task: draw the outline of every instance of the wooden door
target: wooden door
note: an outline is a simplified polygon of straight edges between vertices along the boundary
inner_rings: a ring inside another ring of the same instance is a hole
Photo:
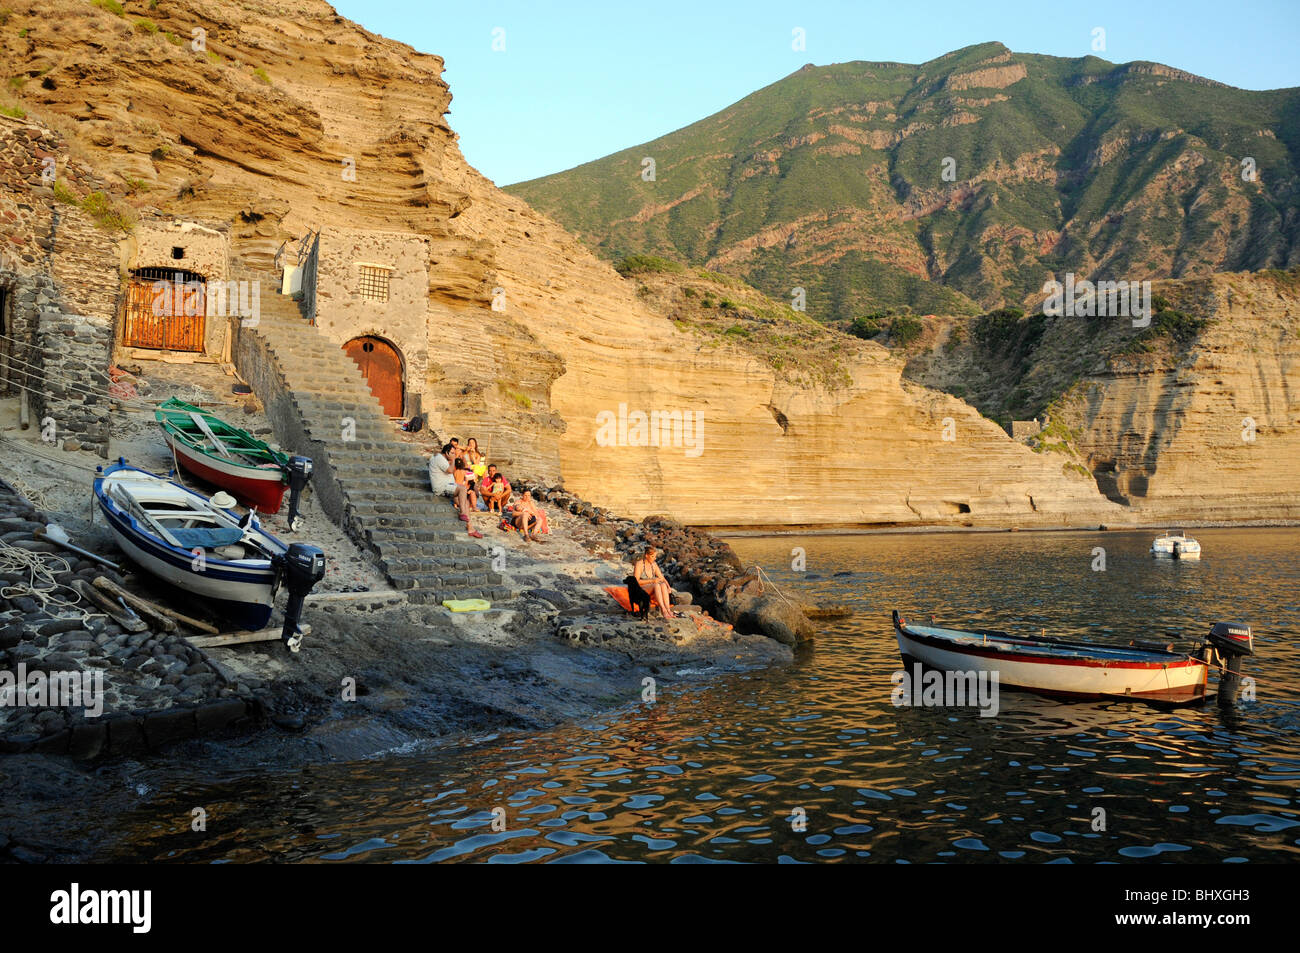
[[[192,352],[203,352],[206,304],[206,286],[203,277],[186,272],[177,275],[147,268],[133,275],[128,286],[124,322],[123,345],[135,347]]]
[[[401,357],[397,350],[387,342],[377,337],[359,337],[344,344],[344,350],[359,367],[372,393],[379,401],[385,413],[391,417],[402,417],[404,389]]]

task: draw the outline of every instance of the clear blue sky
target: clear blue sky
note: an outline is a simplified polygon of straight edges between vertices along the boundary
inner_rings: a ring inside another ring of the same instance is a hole
[[[1150,59],[1249,90],[1300,86],[1300,0],[1090,0],[1086,3],[921,0],[697,2],[617,0],[599,3],[555,0],[334,0],[338,12],[374,31],[443,57],[453,98],[449,120],[470,163],[500,186],[556,172],[660,136],[711,114],[810,62],[820,65],[861,59],[918,63],[968,45],[997,39],[1016,51],[1071,57],[1092,54],[1093,28],[1105,28],[1106,50],[1095,54],[1114,63]],[[792,50],[792,29],[805,30],[806,50]],[[504,29],[504,51],[493,51],[494,28]]]

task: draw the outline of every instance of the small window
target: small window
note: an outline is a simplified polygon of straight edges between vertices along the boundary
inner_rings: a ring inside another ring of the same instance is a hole
[[[360,265],[360,294],[363,299],[381,302],[387,302],[388,298],[390,270],[380,266]]]
[[[180,246],[173,246],[171,256],[175,260],[182,260],[185,256],[185,249]]]

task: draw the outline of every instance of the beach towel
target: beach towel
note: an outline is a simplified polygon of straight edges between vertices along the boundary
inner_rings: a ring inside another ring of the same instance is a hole
[[[603,588],[626,612],[633,612],[637,611],[634,607],[629,595],[627,586],[608,586]],[[651,605],[658,606],[657,601],[652,594],[650,598]]]
[[[483,599],[468,599],[464,600],[443,600],[442,605],[454,612],[462,612],[485,611],[491,608],[490,602]]]

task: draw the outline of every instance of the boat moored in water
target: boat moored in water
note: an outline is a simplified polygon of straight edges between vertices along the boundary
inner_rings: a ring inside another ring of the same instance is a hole
[[[1091,699],[1120,697],[1160,702],[1189,703],[1206,699],[1209,669],[1223,667],[1234,681],[1220,683],[1220,700],[1235,701],[1235,690],[1240,680],[1240,658],[1254,653],[1250,627],[1235,623],[1217,623],[1201,645],[1191,652],[1176,652],[1172,646],[1137,641],[1126,647],[1063,639],[1019,637],[993,630],[961,630],[941,626],[909,623],[894,609],[893,624],[903,660],[943,671],[997,672],[999,686],[1064,698]],[[1224,693],[1230,689],[1234,698],[1224,699]]]
[[[1199,559],[1201,554],[1201,546],[1197,540],[1187,536],[1183,530],[1171,530],[1153,540],[1150,552],[1152,556],[1161,557],[1169,557],[1179,559]]]

